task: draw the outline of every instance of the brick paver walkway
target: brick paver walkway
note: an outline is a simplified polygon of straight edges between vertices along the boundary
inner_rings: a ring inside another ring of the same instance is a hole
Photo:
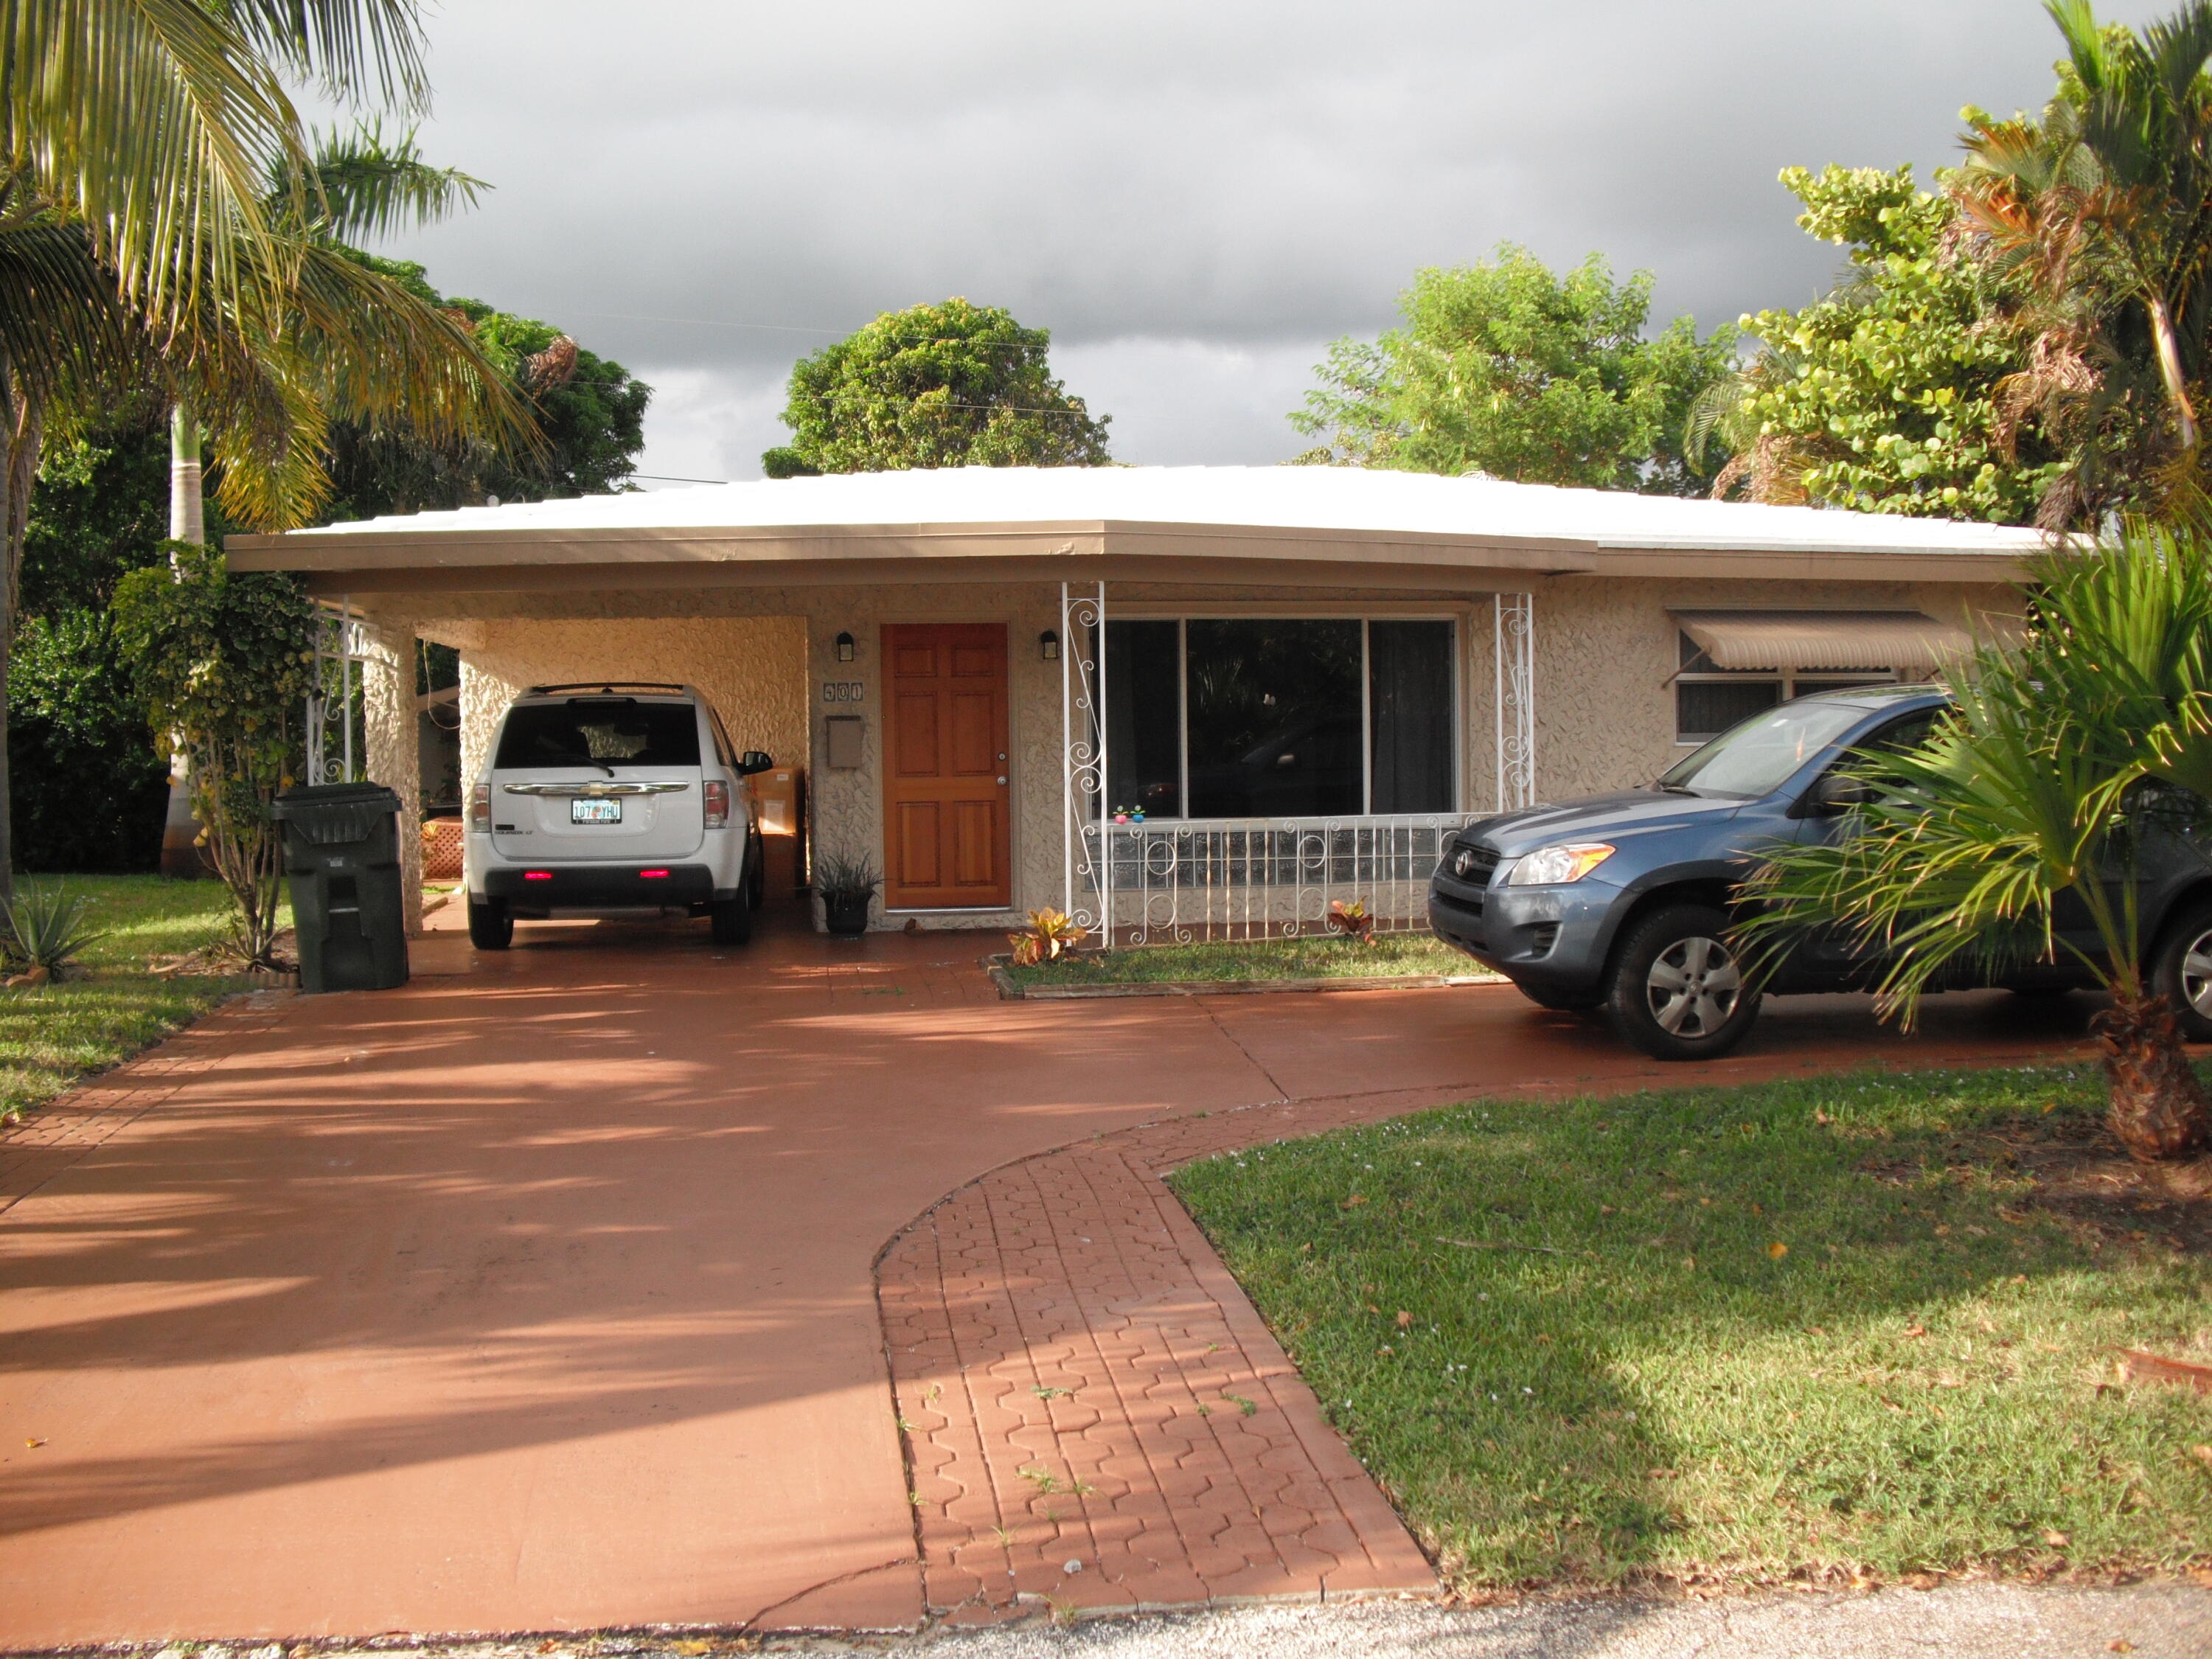
[[[951,1195],[891,1243],[878,1264],[879,1292],[897,1408],[908,1444],[928,1606],[955,1622],[980,1622],[1048,1607],[1132,1609],[1253,1598],[1426,1591],[1436,1583],[1429,1564],[1162,1176],[1182,1164],[1220,1152],[1401,1115],[1460,1097],[1464,1089],[1369,1094],[1265,1104],[1145,1125],[1003,1166]]]

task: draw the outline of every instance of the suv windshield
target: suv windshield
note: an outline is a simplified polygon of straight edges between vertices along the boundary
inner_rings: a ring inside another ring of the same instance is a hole
[[[1788,704],[1747,720],[1699,748],[1665,773],[1656,782],[1660,789],[1749,798],[1764,797],[1868,715],[1866,708],[1848,703],[1809,700]]]
[[[641,703],[633,699],[575,699],[563,704],[516,705],[508,714],[495,763],[498,769],[632,765],[692,767],[701,764],[696,717],[690,703]]]

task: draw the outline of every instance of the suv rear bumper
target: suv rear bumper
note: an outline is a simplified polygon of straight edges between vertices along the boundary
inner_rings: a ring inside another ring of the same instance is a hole
[[[717,893],[713,869],[704,865],[629,865],[586,866],[555,864],[538,868],[509,866],[484,872],[482,896],[523,911],[562,908],[599,909],[662,906],[692,906],[732,896],[734,890]]]

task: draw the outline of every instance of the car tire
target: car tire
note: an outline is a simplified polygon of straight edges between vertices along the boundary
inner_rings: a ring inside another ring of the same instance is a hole
[[[2165,999],[2176,1013],[2184,1036],[2191,1042],[2212,1042],[2212,900],[2201,899],[2185,905],[2167,926],[2150,955],[2148,979],[2151,991]]]
[[[1730,923],[1725,913],[1711,906],[1683,904],[1662,908],[1636,922],[1614,953],[1605,1003],[1614,1024],[1626,1040],[1651,1057],[1669,1061],[1718,1058],[1737,1047],[1757,1018],[1761,995],[1747,985],[1738,956],[1728,942]]]
[[[505,902],[495,900],[479,901],[471,897],[467,906],[469,935],[473,946],[479,950],[505,950],[510,946],[515,921]]]
[[[712,942],[717,945],[740,946],[750,943],[752,933],[752,908],[750,884],[745,884],[739,886],[730,899],[712,902],[708,908]]]
[[[748,848],[748,883],[752,907],[756,909],[761,908],[766,896],[766,878],[763,840],[757,835],[750,838]]]
[[[1539,987],[1516,981],[1515,988],[1528,1000],[1544,1009],[1563,1012],[1588,1013],[1601,1008],[1606,1001],[1604,991],[1595,990],[1571,992],[1550,988]]]

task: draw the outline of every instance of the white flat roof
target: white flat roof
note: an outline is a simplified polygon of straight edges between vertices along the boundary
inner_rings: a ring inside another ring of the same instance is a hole
[[[396,544],[544,538],[574,548],[553,560],[579,558],[582,548],[635,534],[642,540],[783,532],[830,536],[939,530],[987,533],[1028,529],[1273,531],[1568,549],[2022,557],[2048,544],[2032,529],[1805,507],[1768,506],[1346,467],[1283,465],[1268,467],[963,468],[851,474],[593,496],[386,517],[267,537],[232,538],[233,547],[261,554],[251,564],[281,567],[296,561],[265,556],[296,549],[300,564],[327,567],[338,544],[392,548]]]

